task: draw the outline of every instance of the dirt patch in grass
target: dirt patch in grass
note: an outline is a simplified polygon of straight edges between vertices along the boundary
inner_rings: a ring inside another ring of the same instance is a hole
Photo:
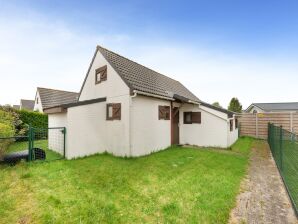
[[[237,204],[231,213],[229,223],[278,223],[282,224],[291,223],[298,223],[289,199],[274,161],[271,155],[269,147],[265,141],[254,141],[250,159],[250,164],[247,176],[241,185],[241,192],[237,198]]]

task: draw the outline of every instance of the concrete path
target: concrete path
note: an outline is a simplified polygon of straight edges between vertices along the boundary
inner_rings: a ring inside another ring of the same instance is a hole
[[[283,224],[291,223],[295,224],[298,222],[294,212],[275,163],[271,155],[269,147],[265,141],[257,141],[252,150],[249,169],[247,178],[241,183],[241,192],[237,198],[237,206],[231,211],[229,223],[233,224],[235,223],[272,224],[270,223]]]

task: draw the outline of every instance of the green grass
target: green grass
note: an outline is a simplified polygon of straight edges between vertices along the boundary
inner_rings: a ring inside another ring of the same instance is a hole
[[[240,137],[238,141],[237,141],[231,146],[231,150],[234,152],[241,153],[245,155],[248,155],[250,152],[251,147],[254,142],[259,141],[251,137]]]
[[[46,140],[35,140],[34,143],[34,147],[40,148],[46,151],[46,160],[49,161],[60,159],[63,158],[61,157],[63,156],[58,153],[49,149],[48,146],[48,141]],[[28,148],[28,141],[24,141],[20,142],[15,142],[9,146],[7,151],[6,153],[16,152],[18,151],[27,150]]]
[[[75,160],[60,160],[48,163],[21,163],[14,167],[0,166],[0,223],[135,223],[226,223],[229,217],[229,213],[235,204],[235,199],[239,189],[241,179],[245,176],[248,160],[246,150],[239,148],[237,153],[228,150],[200,149],[173,147],[151,155],[138,158],[119,158],[106,154],[97,155]],[[247,147],[248,142],[244,139],[240,139],[236,144],[240,147]]]

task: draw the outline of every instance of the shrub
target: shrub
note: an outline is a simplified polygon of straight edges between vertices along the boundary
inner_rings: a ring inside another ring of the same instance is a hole
[[[30,125],[35,128],[48,128],[48,116],[45,114],[39,113],[41,112],[36,112],[24,110],[16,110],[16,114],[17,112],[19,115],[19,119],[26,125]]]
[[[15,133],[15,129],[13,124],[14,118],[10,113],[2,110],[0,110],[0,137],[10,137],[14,135]],[[11,139],[0,139],[0,159],[2,158],[9,145],[13,140]]]

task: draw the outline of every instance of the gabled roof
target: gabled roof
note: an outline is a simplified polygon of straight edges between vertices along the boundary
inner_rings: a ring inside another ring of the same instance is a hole
[[[135,90],[159,96],[173,98],[174,94],[181,96],[195,102],[199,102],[201,101],[182,84],[180,82],[161,74],[135,62],[120,55],[104,48],[100,46],[97,46],[97,49],[111,65],[116,71],[131,90]],[[84,82],[80,91],[82,91],[85,81]]]
[[[254,103],[249,106],[246,111],[249,111],[252,106],[255,106],[265,111],[265,112],[276,111],[298,111],[298,102],[287,102],[283,103]]]
[[[20,105],[21,109],[32,110],[34,109],[34,100],[31,100],[21,99],[20,102],[21,100]]]
[[[46,88],[38,87],[37,90],[39,93],[40,99],[43,109],[56,106],[58,105],[72,103],[77,102],[78,98],[78,94],[79,93],[60,90]]]

